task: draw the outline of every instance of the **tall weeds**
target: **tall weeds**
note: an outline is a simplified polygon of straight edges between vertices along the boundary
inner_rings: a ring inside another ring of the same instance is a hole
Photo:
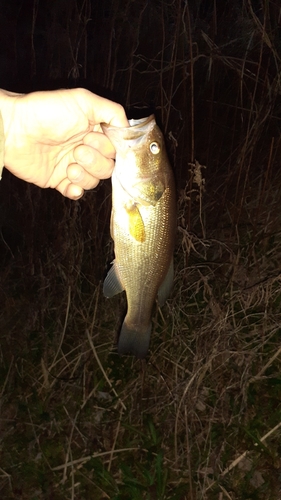
[[[76,203],[64,199],[57,193],[27,185],[5,172],[0,185],[1,220],[0,261],[1,407],[0,425],[3,443],[0,474],[0,489],[2,498],[80,498],[205,500],[253,498],[280,499],[280,339],[280,128],[280,8],[278,2],[248,0],[169,2],[138,0],[43,2],[34,1],[17,4],[14,11],[6,1],[0,7],[2,87],[20,91],[81,85],[122,103],[131,117],[154,111],[165,136],[178,187],[178,227],[175,256],[175,284],[172,297],[163,311],[156,309],[150,355],[146,363],[118,357],[113,346],[125,304],[122,295],[108,302],[102,297],[101,283],[113,253],[109,232],[111,182],[105,182]]]

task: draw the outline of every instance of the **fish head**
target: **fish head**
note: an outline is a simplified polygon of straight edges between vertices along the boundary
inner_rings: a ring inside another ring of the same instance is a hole
[[[168,161],[163,136],[159,128],[156,123],[154,115],[137,120],[129,120],[130,127],[121,128],[112,126],[107,124],[102,124],[102,129],[114,146],[116,150],[115,175],[126,192],[129,192],[133,199],[142,204],[156,204],[161,197],[165,189],[165,166]]]

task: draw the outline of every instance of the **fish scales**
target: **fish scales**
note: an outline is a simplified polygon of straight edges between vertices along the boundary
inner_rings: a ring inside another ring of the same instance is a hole
[[[149,347],[152,309],[157,295],[160,305],[165,301],[172,285],[173,275],[173,253],[176,218],[174,177],[167,156],[162,134],[155,122],[154,115],[144,119],[130,121],[132,127],[123,129],[103,125],[103,129],[116,148],[116,163],[112,178],[112,198],[111,235],[114,241],[115,261],[104,283],[104,293],[108,298],[125,289],[127,298],[127,312],[121,331],[118,344],[119,354],[131,353],[140,358],[145,357]]]

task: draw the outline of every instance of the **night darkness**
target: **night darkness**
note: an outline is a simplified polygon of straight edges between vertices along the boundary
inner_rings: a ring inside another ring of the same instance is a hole
[[[51,189],[44,190],[17,179],[5,169],[0,184],[0,382],[1,404],[0,495],[3,500],[19,499],[147,499],[156,500],[280,499],[280,450],[277,442],[262,440],[268,452],[261,454],[261,438],[280,421],[280,357],[272,358],[279,348],[281,228],[280,206],[281,110],[281,9],[278,0],[172,0],[168,1],[152,0],[2,0],[0,8],[0,64],[1,88],[16,92],[81,87],[123,104],[130,119],[154,112],[163,132],[177,184],[178,212],[175,258],[175,286],[170,300],[160,313],[155,307],[153,340],[147,362],[116,356],[115,339],[126,306],[123,295],[107,301],[103,298],[101,285],[113,255],[110,236],[111,186],[109,179],[74,203]],[[222,472],[247,450],[250,465],[229,472]]]

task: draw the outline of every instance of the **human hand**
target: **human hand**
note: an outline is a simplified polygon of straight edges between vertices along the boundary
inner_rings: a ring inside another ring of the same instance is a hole
[[[4,159],[5,167],[18,177],[24,180],[45,188],[49,187],[57,189],[63,195],[72,199],[77,199],[82,196],[85,190],[95,188],[101,179],[110,178],[114,165],[115,149],[107,137],[103,133],[99,123],[105,122],[116,126],[125,127],[129,125],[123,107],[116,103],[96,95],[85,89],[79,88],[51,91],[43,91],[26,94],[15,94],[0,89],[0,107],[3,119],[5,140]]]

